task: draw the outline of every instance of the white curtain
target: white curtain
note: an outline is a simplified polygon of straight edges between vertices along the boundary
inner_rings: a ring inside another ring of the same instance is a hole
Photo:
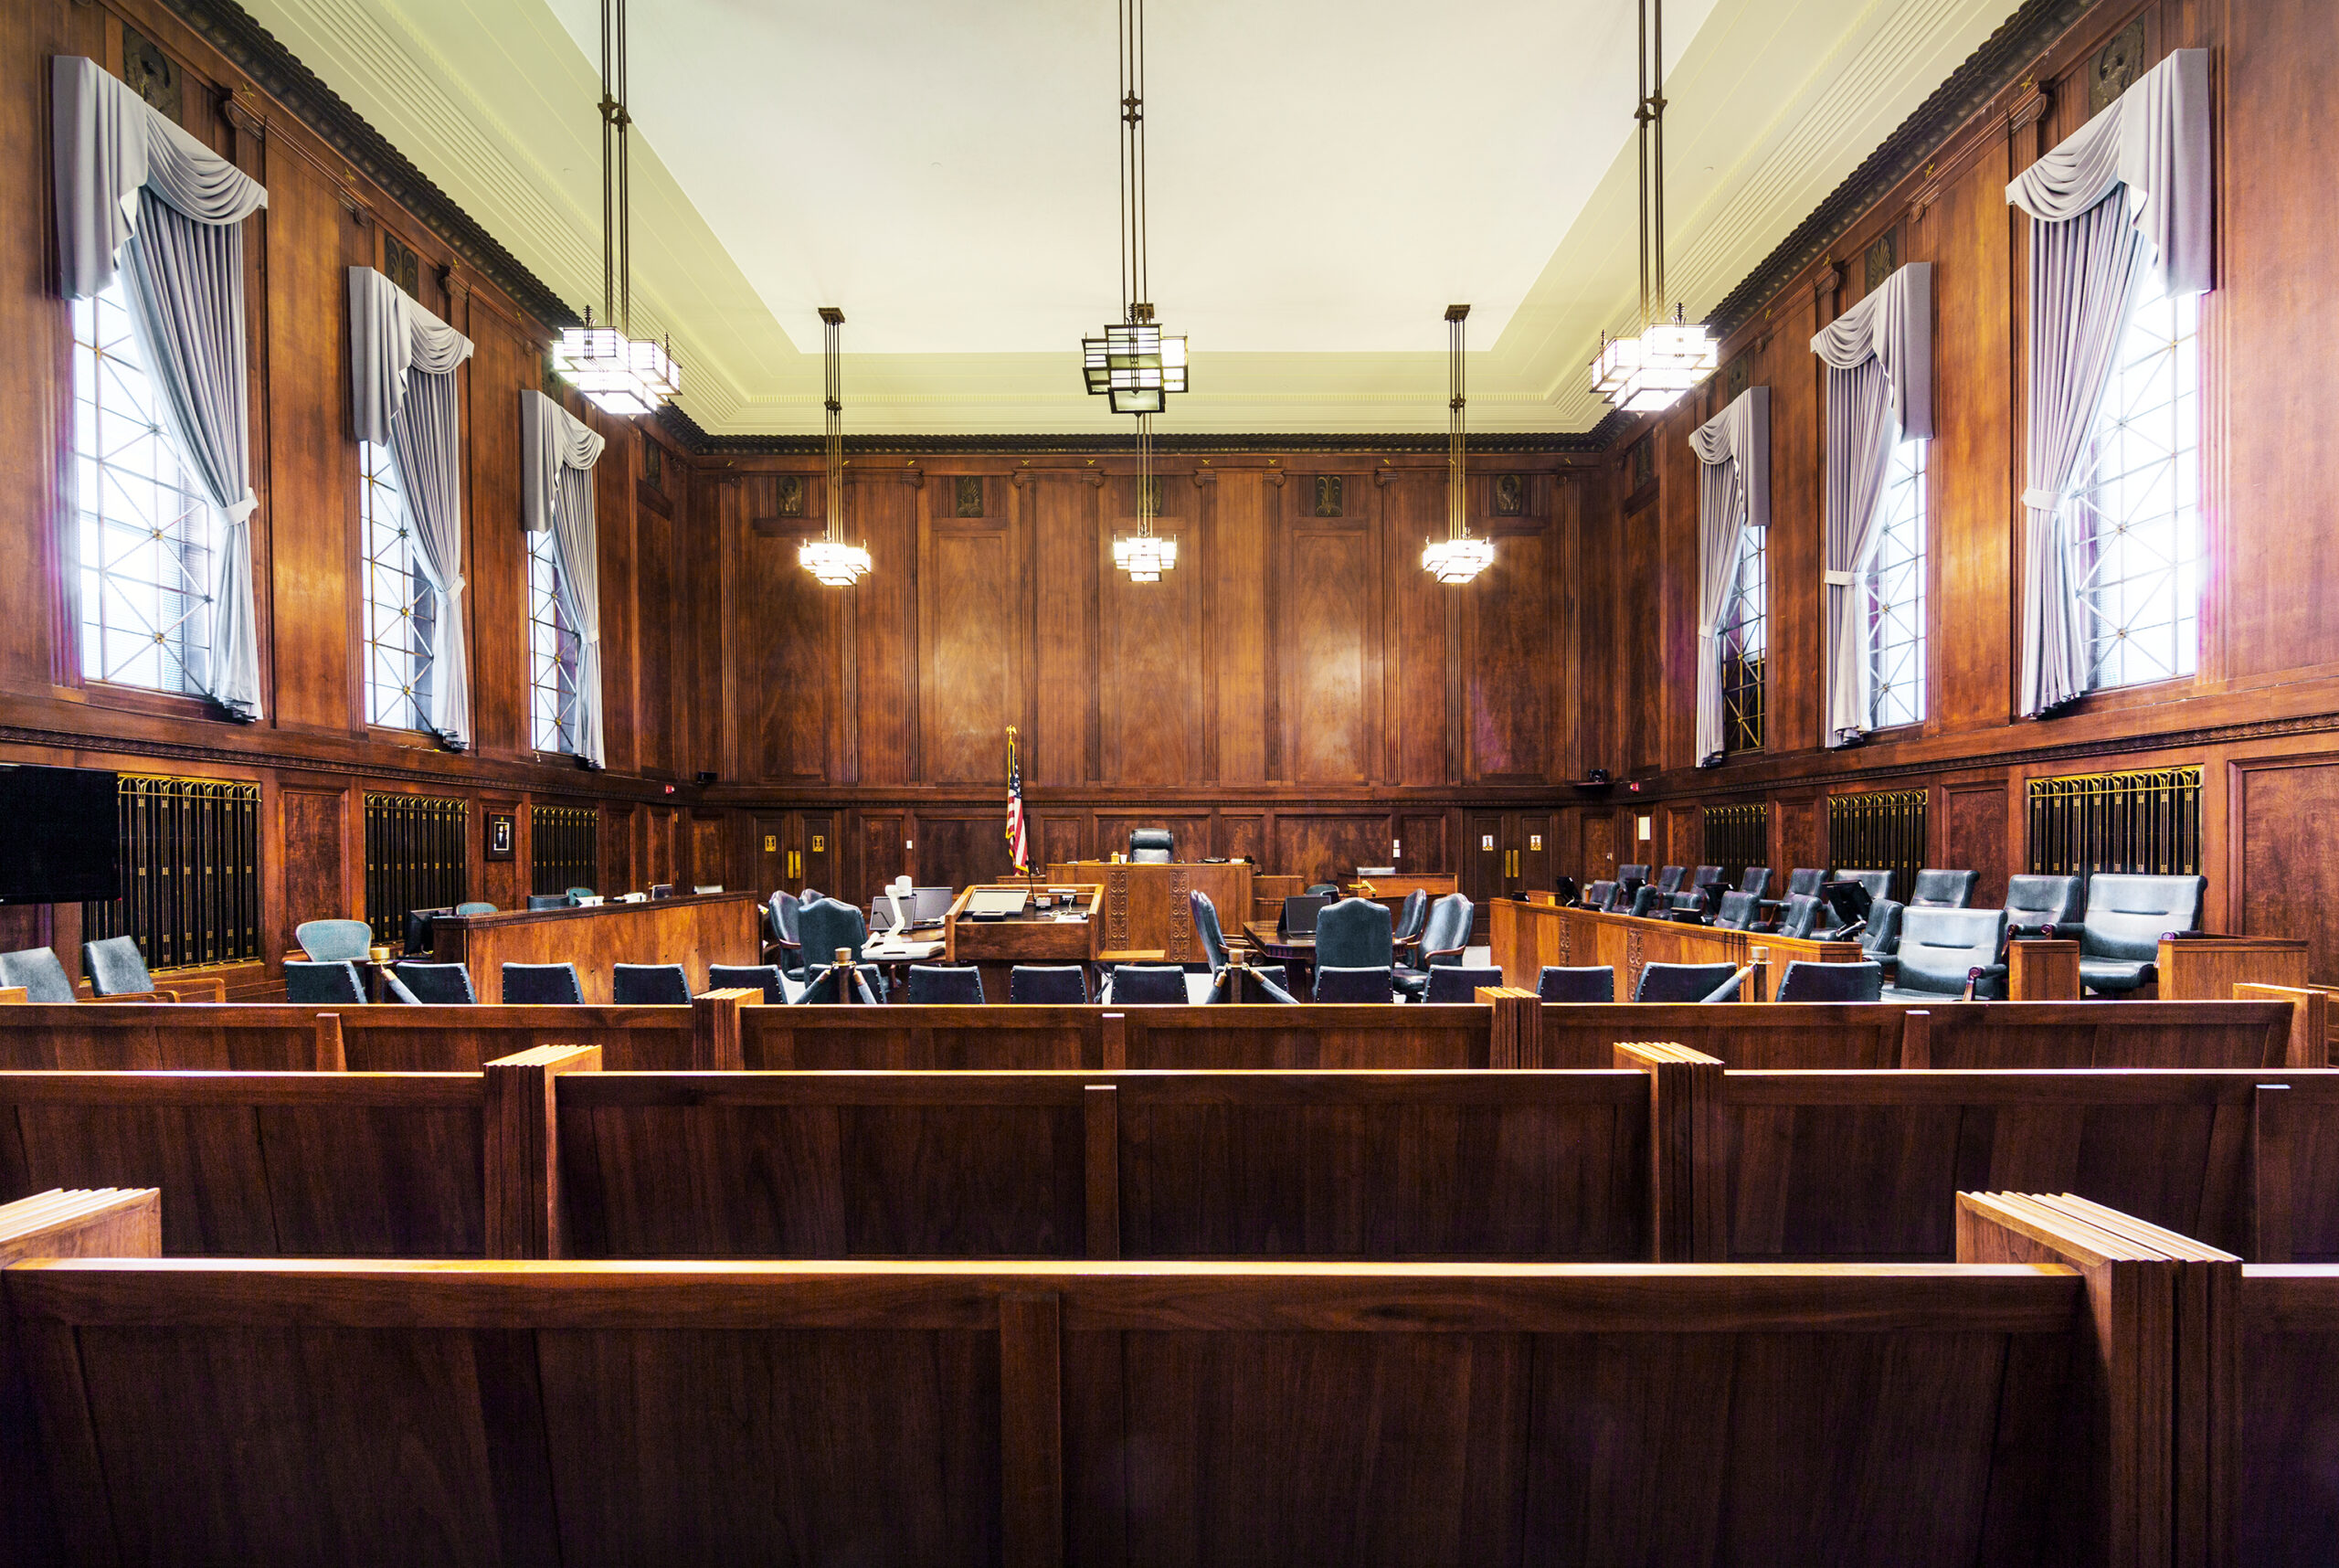
[[[1767,529],[1770,509],[1768,387],[1752,387],[1692,434],[1691,446],[1701,465],[1699,495],[1700,559],[1695,755],[1700,767],[1719,763],[1724,749],[1721,674],[1722,620],[1728,610],[1746,529]]]
[[[429,725],[452,750],[470,745],[471,705],[461,600],[463,592],[460,420],[455,371],[474,352],[471,342],[425,310],[383,274],[369,266],[349,268],[353,423],[359,440],[387,445],[418,546],[416,557],[437,600],[432,632]]]
[[[577,630],[579,644],[577,754],[594,768],[605,767],[598,613],[597,522],[591,470],[604,449],[605,440],[541,392],[527,388],[522,391],[523,526],[531,533],[550,529],[555,545],[556,587],[562,613]]]
[[[132,324],[157,392],[157,405],[178,450],[221,514],[222,531],[211,584],[207,656],[203,668],[189,673],[233,716],[250,722],[262,716],[249,518],[258,503],[249,483],[249,417],[241,220],[266,205],[265,188],[142,101],[125,84],[84,58],[59,56],[52,60],[53,153],[61,282],[67,298],[93,297],[121,274]]]
[[[2116,101],[2007,186],[2008,200],[2032,219],[2025,550],[2022,577],[2020,714],[2036,717],[2083,694],[2088,678],[2088,637],[2070,501],[2082,484],[2090,441],[2133,311],[2142,301],[2206,291],[2211,284],[2212,212],[2207,52],[2181,49],[2163,60]]]
[[[1859,590],[1881,544],[1885,493],[1894,449],[1903,440],[1932,437],[1930,263],[1911,263],[1899,270],[1811,342],[1826,370],[1823,614],[1826,744],[1848,745],[1867,730],[1873,696],[1873,670],[1866,628],[1866,595]]]

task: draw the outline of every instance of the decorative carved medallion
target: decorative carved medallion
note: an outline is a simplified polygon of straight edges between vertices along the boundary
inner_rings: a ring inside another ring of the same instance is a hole
[[[955,479],[955,515],[961,518],[982,518],[985,514],[984,483],[979,476],[963,475]]]
[[[126,25],[123,28],[123,78],[145,103],[176,122],[183,122],[182,97],[178,68],[158,47]]]
[[[1724,370],[1725,402],[1733,402],[1751,387],[1751,355],[1741,354]]]
[[[1339,518],[1344,515],[1344,479],[1339,475],[1319,475],[1315,478],[1314,516]]]
[[[805,514],[807,485],[803,475],[784,474],[777,477],[774,493],[774,515],[781,517],[801,517]]]
[[[1635,493],[1656,482],[1653,437],[1645,437],[1629,450],[1627,462],[1630,487]]]
[[[657,441],[645,440],[642,444],[642,478],[644,482],[660,491],[663,490],[663,450]]]
[[[1864,291],[1874,291],[1899,266],[1898,237],[1900,233],[1896,228],[1887,230],[1867,248],[1864,258]]]
[[[1162,516],[1162,502],[1161,475],[1154,474],[1141,479],[1139,482],[1139,504],[1156,517]]]
[[[382,232],[382,272],[412,298],[419,299],[420,267],[418,254],[385,228]]]
[[[2116,101],[2137,79],[2145,45],[2144,20],[2140,14],[2094,57],[2088,70],[2090,117]]]
[[[1526,482],[1524,476],[1513,472],[1497,476],[1494,482],[1493,513],[1498,516],[1519,516],[1524,514]]]

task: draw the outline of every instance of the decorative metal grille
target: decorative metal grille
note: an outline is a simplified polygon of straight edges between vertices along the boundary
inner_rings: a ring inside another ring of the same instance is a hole
[[[2200,868],[2201,768],[2190,768],[2035,779],[2028,786],[2027,812],[2029,870],[2041,874],[2090,874],[2098,872],[2196,875]]]
[[[122,893],[119,899],[81,905],[84,940],[128,935],[135,939],[151,970],[257,960],[260,958],[259,788],[257,784],[211,779],[123,775],[119,779],[118,805]]]
[[[578,750],[577,709],[580,639],[560,607],[556,585],[556,548],[551,529],[529,534],[531,628],[531,693],[533,745],[538,751],[574,754]]]
[[[1762,748],[1764,736],[1764,658],[1766,648],[1766,529],[1743,528],[1738,571],[1725,619],[1721,650],[1724,711],[1723,743],[1726,753]]]
[[[1759,801],[1704,808],[1702,816],[1703,862],[1720,865],[1725,881],[1735,885],[1748,867],[1769,863],[1768,804]]]
[[[431,654],[437,597],[422,569],[409,516],[387,444],[361,442],[362,490],[365,535],[366,638],[365,673],[368,721],[375,725],[415,730],[429,729]]]
[[[530,810],[531,888],[535,895],[559,894],[573,886],[596,887],[598,875],[598,812],[594,808],[534,805]]]
[[[1926,854],[1929,793],[1924,789],[1837,794],[1828,798],[1828,864],[1837,868],[1891,871],[1890,897],[1905,903]]]
[[[2197,300],[2189,295],[2139,306],[2122,346],[2074,501],[2076,558],[2089,627],[2090,690],[2190,676],[2197,665],[2199,439]]]
[[[1874,729],[1920,723],[1926,715],[1926,507],[1928,440],[1906,440],[1897,444],[1892,455],[1878,549],[1864,581],[1872,686],[1869,723]]]
[[[405,915],[412,909],[452,907],[467,897],[468,832],[466,802],[462,799],[368,792],[365,798],[366,911],[376,942],[395,943],[403,941]]]
[[[80,655],[84,678],[181,694],[201,694],[207,660],[213,566],[213,508],[162,423],[157,397],[132,331],[120,278],[96,297],[71,303],[74,366],[73,508],[79,577]]]

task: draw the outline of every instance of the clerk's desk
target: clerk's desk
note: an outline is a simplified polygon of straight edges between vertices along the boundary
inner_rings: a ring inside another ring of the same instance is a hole
[[[1120,863],[1084,861],[1048,866],[1048,880],[1059,884],[1093,884],[1102,885],[1100,948],[1105,950],[1160,949],[1170,963],[1204,962],[1208,956],[1194,930],[1188,894],[1199,890],[1212,900],[1223,935],[1240,930],[1253,916],[1253,866],[1245,863]]]
[[[1088,966],[1106,947],[1099,941],[1102,925],[1096,916],[1103,887],[1067,879],[1053,879],[1039,890],[1071,888],[1072,906],[1041,910],[1027,902],[1019,914],[999,920],[977,920],[966,913],[978,894],[1028,891],[1022,884],[979,885],[962,891],[947,914],[945,924],[945,957],[947,963],[974,963],[981,973],[986,1002],[1003,1005],[1008,1000],[1011,970],[1018,964]]]

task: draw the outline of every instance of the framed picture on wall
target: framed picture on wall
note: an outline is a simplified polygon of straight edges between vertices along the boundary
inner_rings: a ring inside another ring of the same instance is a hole
[[[484,858],[489,861],[511,861],[514,855],[515,835],[515,813],[509,811],[491,811],[484,814]]]

